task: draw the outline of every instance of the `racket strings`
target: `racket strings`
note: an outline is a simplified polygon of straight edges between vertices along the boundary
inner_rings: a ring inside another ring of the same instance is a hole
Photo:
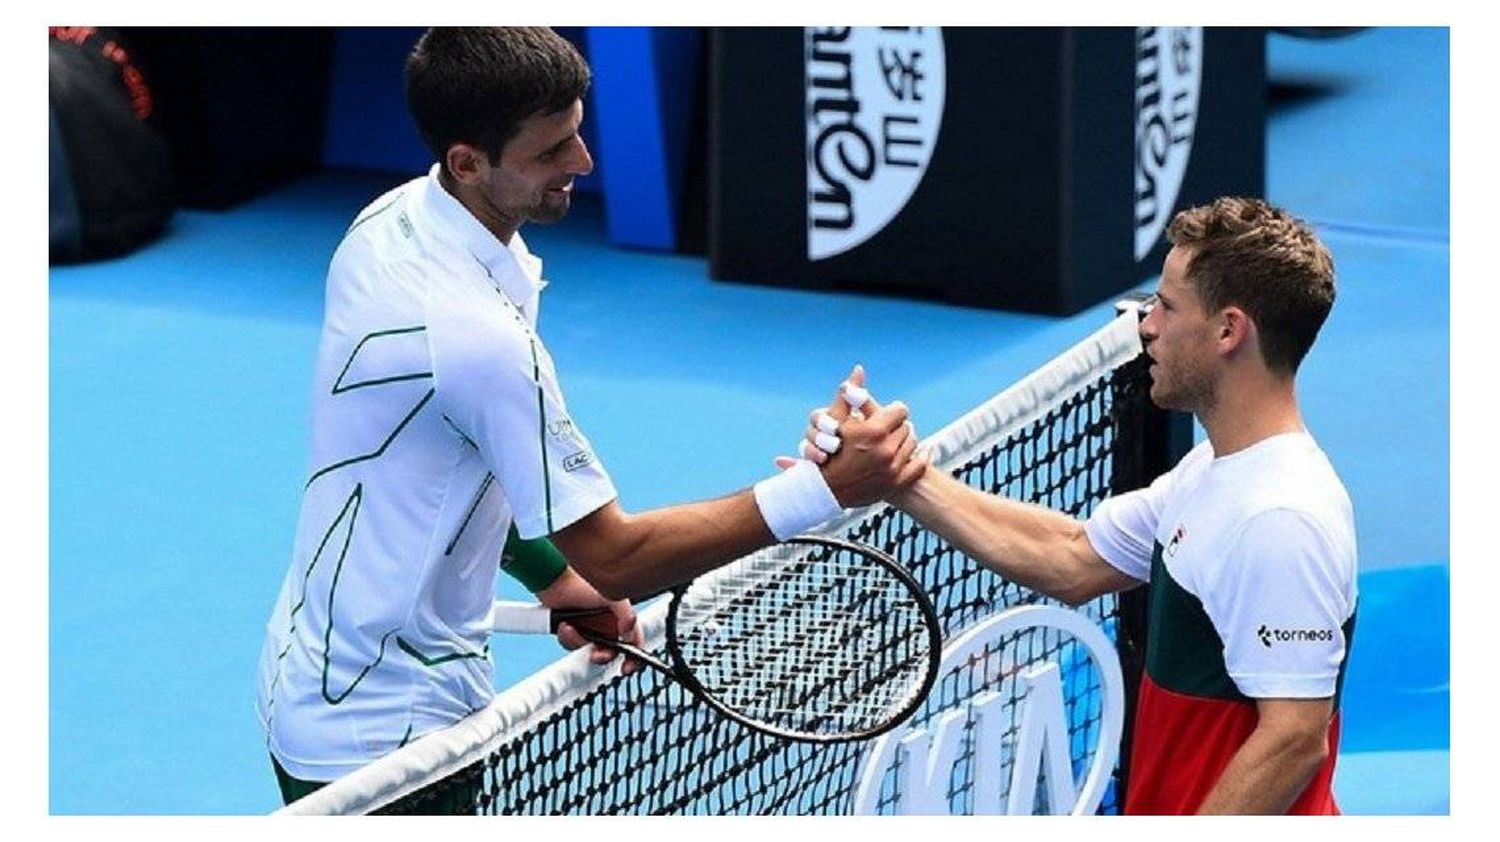
[[[925,674],[931,645],[923,614],[904,582],[885,568],[850,552],[825,550],[808,554],[804,548],[754,556],[727,569],[704,587],[689,590],[679,611],[679,642],[684,658],[705,690],[752,719],[807,732],[854,732],[879,725],[910,701]]]

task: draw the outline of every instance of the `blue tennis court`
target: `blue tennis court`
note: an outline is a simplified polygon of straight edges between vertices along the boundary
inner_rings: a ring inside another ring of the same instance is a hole
[[[167,236],[127,258],[50,270],[49,727],[49,808],[54,814],[257,814],[281,805],[253,708],[255,671],[264,625],[287,565],[305,471],[309,389],[327,259],[354,214],[376,194],[410,176],[324,171],[225,212],[179,210]],[[1345,724],[1336,790],[1346,813],[1431,814],[1449,811],[1449,39],[1447,30],[1378,28],[1331,41],[1269,38],[1268,198],[1314,221],[1339,262],[1339,303],[1303,368],[1300,397],[1307,422],[1343,477],[1355,504],[1361,565],[1359,628],[1345,689]],[[727,493],[761,479],[798,438],[805,415],[859,361],[878,395],[906,400],[921,433],[931,433],[1109,320],[1108,302],[1067,319],[985,311],[893,298],[794,291],[714,282],[703,258],[624,250],[609,246],[600,202],[584,195],[564,224],[526,229],[527,241],[550,269],[544,327],[574,413],[608,466],[627,508],[636,510]],[[497,682],[508,686],[562,654],[552,640],[506,640],[495,648]],[[506,579],[500,594],[520,599],[521,589]]]

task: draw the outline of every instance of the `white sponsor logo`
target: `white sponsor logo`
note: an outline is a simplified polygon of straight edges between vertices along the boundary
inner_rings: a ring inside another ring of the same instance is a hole
[[[904,814],[948,814],[950,780],[967,748],[974,814],[1030,814],[1036,802],[1037,785],[1045,764],[1046,804],[1051,813],[1091,814],[1097,811],[1115,765],[1124,718],[1123,680],[1114,646],[1099,627],[1082,614],[1055,606],[1029,605],[1008,610],[965,631],[944,648],[940,675],[984,659],[986,654],[1018,640],[1019,633],[1029,629],[1053,628],[1073,637],[1086,650],[1098,670],[1102,702],[1092,763],[1080,782],[1075,780],[1070,748],[1071,738],[1058,664],[1043,661],[1032,665],[1019,676],[1025,692],[1013,719],[1001,695],[986,691],[929,722],[926,730],[897,730],[875,741],[864,756],[855,797],[855,814],[877,813],[885,780],[898,762],[895,811]],[[1008,784],[1000,778],[1006,764],[1012,769]],[[1007,735],[1012,722],[1020,722],[1014,736]]]
[[[1202,27],[1139,27],[1136,33],[1136,70],[1135,259],[1140,262],[1156,244],[1169,221],[1187,169],[1199,106],[1203,52]]]
[[[884,228],[906,204],[922,180],[935,147],[942,118],[946,88],[945,59],[941,31],[936,28],[814,28],[806,28],[808,258],[815,261],[838,255],[863,243]]]

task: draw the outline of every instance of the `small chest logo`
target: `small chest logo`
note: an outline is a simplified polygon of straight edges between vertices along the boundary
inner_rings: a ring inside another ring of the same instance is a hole
[[[570,418],[564,417],[563,418],[551,420],[546,425],[548,434],[555,440],[561,441],[573,437],[574,425]]]
[[[1173,557],[1186,537],[1187,533],[1184,526],[1180,525],[1175,528],[1167,545],[1164,550],[1164,556],[1168,558]]]

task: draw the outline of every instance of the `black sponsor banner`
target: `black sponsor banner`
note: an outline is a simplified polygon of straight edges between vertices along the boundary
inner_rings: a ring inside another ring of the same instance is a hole
[[[1264,33],[1261,29],[1123,28],[734,28],[714,31],[709,236],[710,273],[717,279],[816,289],[850,289],[937,298],[957,304],[1070,315],[1158,273],[1166,250],[1162,234],[1172,212],[1226,194],[1264,194]]]

